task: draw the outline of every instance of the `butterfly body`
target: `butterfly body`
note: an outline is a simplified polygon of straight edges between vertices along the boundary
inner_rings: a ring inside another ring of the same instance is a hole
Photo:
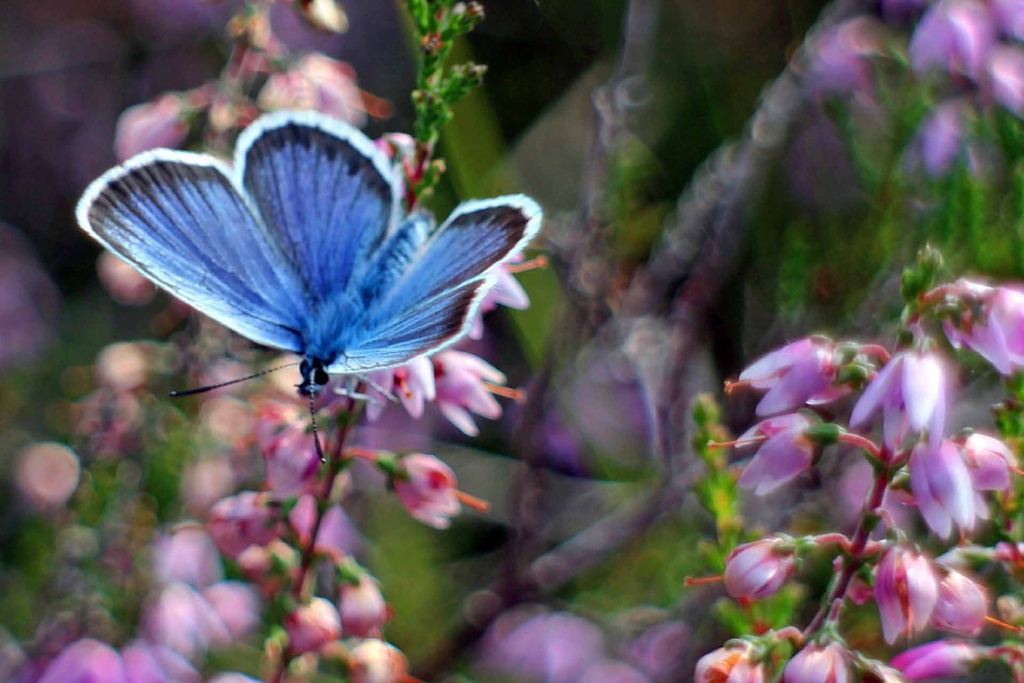
[[[312,112],[284,112],[262,118],[241,134],[232,168],[208,155],[166,150],[145,153],[106,173],[87,189],[76,211],[81,228],[169,292],[252,341],[302,355],[302,391],[309,392],[327,382],[327,373],[357,374],[396,366],[457,341],[466,332],[482,298],[493,283],[495,268],[527,243],[540,228],[540,208],[531,200],[520,195],[462,203],[440,227],[424,212],[402,215],[400,181],[389,161],[359,130]]]

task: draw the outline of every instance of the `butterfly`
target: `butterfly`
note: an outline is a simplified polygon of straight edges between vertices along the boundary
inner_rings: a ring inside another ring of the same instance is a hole
[[[539,231],[543,214],[535,202],[522,194],[463,202],[439,228],[428,213],[417,209],[406,215],[401,206],[401,178],[386,155],[358,129],[315,112],[280,112],[259,118],[239,135],[232,167],[207,154],[162,149],[145,152],[106,172],[86,189],[75,211],[80,227],[162,289],[253,342],[301,355],[299,393],[314,396],[329,380],[329,374],[357,375],[398,366],[420,355],[433,353],[459,340],[467,332],[484,295],[493,285],[497,267],[526,245]]]

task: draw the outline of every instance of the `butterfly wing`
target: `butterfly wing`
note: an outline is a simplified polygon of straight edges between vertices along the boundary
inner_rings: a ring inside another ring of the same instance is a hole
[[[304,279],[314,308],[326,301],[334,300],[348,290],[372,252],[381,247],[398,215],[396,179],[388,160],[363,133],[346,124],[314,112],[283,112],[263,117],[243,132],[235,152],[239,181],[253,201],[277,243]]]
[[[305,307],[305,284],[268,234],[253,207],[231,179],[231,171],[209,155],[155,149],[105,173],[88,187],[75,212],[80,226],[110,250],[137,268],[142,274],[183,301],[257,343],[292,351],[302,351],[301,317]]]
[[[394,280],[364,294],[365,315],[359,328],[363,334],[346,342],[342,355],[328,370],[332,372],[352,373],[401,364],[416,356],[437,351],[460,338],[467,330],[483,296],[493,283],[493,269],[527,244],[537,233],[541,224],[541,210],[537,204],[525,196],[517,195],[461,204],[438,230],[421,244]],[[385,271],[393,258],[386,245],[378,253],[372,271]],[[401,238],[400,230],[389,241]]]

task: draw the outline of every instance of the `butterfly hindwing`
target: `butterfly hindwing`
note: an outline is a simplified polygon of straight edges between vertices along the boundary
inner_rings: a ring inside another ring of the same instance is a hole
[[[354,272],[384,241],[396,219],[398,207],[394,176],[387,159],[365,135],[348,125],[312,112],[284,112],[262,118],[242,133],[236,153],[236,165],[241,183],[257,207],[274,239],[305,280],[314,306],[320,301],[339,295],[353,285]]]
[[[78,221],[86,231],[157,284],[190,305],[257,343],[289,350],[300,350],[301,342],[298,331],[304,294],[299,276],[269,240],[248,202],[232,183],[229,170],[210,156],[156,149],[104,174],[87,189],[77,208]]]

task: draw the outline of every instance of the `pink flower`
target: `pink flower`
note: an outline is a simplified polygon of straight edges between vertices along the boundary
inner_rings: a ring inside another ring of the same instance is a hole
[[[397,368],[373,372],[368,375],[372,381],[370,394],[375,399],[368,402],[366,407],[368,419],[375,420],[382,414],[387,405],[387,397],[380,392],[393,393],[412,418],[422,418],[425,402],[434,400],[436,396],[436,389],[433,364],[429,358],[420,356]]]
[[[765,674],[762,664],[751,662],[751,648],[747,645],[721,648],[705,655],[699,660],[696,666],[694,678],[694,683],[763,683]]]
[[[633,667],[621,661],[606,659],[591,663],[581,675],[580,683],[649,683],[649,678]]]
[[[894,546],[885,551],[875,571],[874,596],[879,608],[884,639],[891,645],[899,637],[923,630],[929,623],[938,598],[938,583],[930,561],[925,557],[913,551]]]
[[[110,646],[95,640],[87,638],[76,641],[68,646],[49,664],[37,683],[128,683],[121,656]]]
[[[521,611],[507,612],[492,625],[487,634],[484,651],[484,666],[491,671],[517,679],[536,680],[552,683],[577,683],[590,663],[603,659],[605,655],[604,636],[592,622],[568,613],[541,612],[526,616]]]
[[[348,659],[352,683],[400,683],[407,680],[408,666],[407,661],[402,652],[390,644],[378,639],[366,639],[361,642],[350,651]]]
[[[81,467],[78,454],[66,445],[54,441],[30,444],[19,453],[14,468],[14,480],[23,499],[38,511],[53,512],[61,509],[73,495],[79,484]]]
[[[783,679],[784,683],[846,683],[849,679],[848,655],[845,649],[836,643],[831,643],[826,646],[808,645],[798,652],[787,664],[784,671]]]
[[[493,270],[494,284],[483,297],[474,317],[467,335],[470,339],[481,339],[484,331],[483,316],[496,309],[500,305],[519,310],[524,310],[530,306],[529,298],[522,286],[509,269],[507,264],[503,263]],[[514,263],[522,260],[521,254],[517,254],[510,261]]]
[[[231,633],[213,608],[195,589],[182,583],[175,583],[164,588],[154,600],[146,606],[142,619],[143,631],[151,642],[165,646],[186,658],[197,656],[212,648],[222,646],[231,642]]]
[[[988,0],[1000,30],[1004,33],[1018,39],[1024,39],[1024,0]]]
[[[149,643],[140,639],[131,642],[121,653],[126,674],[126,683],[201,683],[201,677],[192,665],[181,655],[161,645]]]
[[[895,450],[907,435],[908,429],[918,433],[926,430],[932,447],[937,447],[943,435],[945,424],[946,400],[945,372],[937,356],[931,353],[904,352],[892,357],[867,387],[853,409],[850,421],[851,428],[858,429],[866,426],[880,410],[883,417],[883,433],[886,445]]]
[[[792,410],[807,404],[820,404],[836,399],[847,392],[846,388],[833,386],[838,368],[833,361],[835,348],[831,340],[821,337],[809,337],[789,344],[768,354],[750,366],[740,374],[739,381],[755,388],[768,390],[757,407],[757,415],[769,415]]]
[[[504,374],[478,357],[464,352],[448,350],[433,356],[436,385],[436,404],[447,419],[468,436],[476,436],[480,433],[471,415],[474,413],[490,419],[501,417],[502,410],[489,385],[504,385],[506,379]]]
[[[729,595],[736,598],[762,599],[776,592],[792,574],[795,568],[795,559],[794,550],[790,542],[774,538],[767,538],[741,545],[732,550],[727,558],[724,580]]]
[[[110,295],[113,300],[122,305],[143,306],[152,300],[156,291],[155,285],[139,273],[135,268],[116,256],[111,252],[105,251],[98,257],[97,270],[100,282]]]
[[[356,86],[354,72],[349,65],[314,52],[306,55],[286,73],[277,73],[270,76],[259,95],[259,104],[265,109],[314,109],[359,127],[366,123],[366,107],[360,89]]]
[[[940,584],[937,603],[932,618],[932,623],[937,629],[963,636],[976,636],[985,625],[987,612],[987,594],[983,587],[959,572],[950,571]]]
[[[1003,441],[975,431],[965,438],[961,444],[962,453],[971,476],[973,488],[978,491],[1005,491],[1011,484],[1011,470],[1016,467],[1016,457]]]
[[[226,627],[233,641],[243,640],[253,633],[260,621],[260,601],[252,586],[238,581],[221,581],[202,590],[201,595],[207,602]]]
[[[341,506],[335,505],[325,511],[316,539],[315,550],[337,559],[342,558],[354,552],[360,541],[358,532],[353,525]],[[299,541],[303,546],[308,545],[317,512],[316,499],[310,494],[301,497],[290,513],[288,521],[299,537]]]
[[[284,618],[284,627],[289,639],[288,651],[292,654],[300,654],[317,651],[324,645],[340,638],[342,631],[340,617],[333,603],[323,598],[315,597],[308,604],[300,606]]]
[[[221,580],[223,576],[222,563],[215,544],[206,530],[198,526],[186,526],[161,536],[153,545],[153,560],[154,570],[161,583],[167,584],[180,581],[197,588],[202,588]]]
[[[1014,47],[1001,46],[994,49],[990,55],[987,65],[992,91],[992,96],[996,101],[1018,117],[1024,116],[1024,51]]]
[[[910,649],[896,656],[891,662],[892,666],[900,670],[907,680],[920,680],[963,676],[968,673],[972,664],[984,656],[985,649],[973,644],[960,641],[945,640],[936,641]]]
[[[923,17],[915,30],[909,46],[909,54],[913,68],[921,73],[935,67],[943,69],[952,74],[962,74],[976,80],[980,77],[985,60],[996,41],[996,29],[993,16],[985,4],[976,0],[942,0],[933,5]]]
[[[742,442],[760,437],[764,438],[752,460],[745,467],[738,482],[741,487],[754,488],[756,494],[761,495],[769,493],[795,478],[810,467],[816,447],[805,435],[805,431],[813,424],[813,419],[800,412],[768,419],[756,425],[741,436],[737,441]]]
[[[379,637],[381,628],[388,618],[388,609],[378,584],[372,577],[363,575],[357,584],[346,582],[341,583],[339,595],[339,609],[344,633],[348,636],[363,638]]]
[[[308,493],[317,482],[321,464],[311,434],[307,433],[305,420],[291,420],[279,426],[278,430],[260,439],[258,444],[264,460],[267,489],[278,498],[288,498]]]
[[[449,467],[434,456],[415,452],[400,459],[393,482],[394,490],[401,503],[414,518],[430,526],[441,529],[446,528],[450,525],[450,518],[459,512],[461,507],[458,497],[457,484],[454,474]]]
[[[981,307],[981,315],[975,320],[969,319],[965,329],[947,325],[945,330],[951,344],[955,347],[966,346],[981,355],[1003,375],[1009,375],[1024,366],[1024,291],[1006,287],[993,288],[966,280],[958,280],[952,287],[957,295],[968,302]]]
[[[188,128],[183,121],[182,101],[179,95],[166,94],[153,101],[136,105],[125,110],[118,119],[116,127],[114,146],[116,158],[120,161],[124,161],[142,152],[155,148],[179,146],[188,135]]]
[[[948,440],[942,440],[937,448],[926,442],[920,442],[912,451],[908,466],[912,493],[920,513],[930,528],[943,538],[949,538],[954,523],[966,531],[972,531],[977,513],[975,505],[975,494],[970,473],[955,444]]]
[[[218,501],[209,511],[208,529],[219,549],[229,558],[234,558],[251,545],[265,546],[279,536],[279,524],[276,511],[267,505],[267,498],[265,494],[248,491]]]

